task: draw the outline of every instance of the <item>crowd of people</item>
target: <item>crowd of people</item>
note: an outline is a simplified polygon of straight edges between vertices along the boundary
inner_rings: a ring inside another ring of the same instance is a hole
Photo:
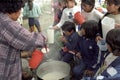
[[[61,41],[63,45],[58,53],[60,54],[60,59],[58,60],[65,62],[71,66],[71,74],[70,80],[119,80],[120,78],[120,35],[119,37],[120,31],[120,0],[107,0],[105,1],[107,12],[103,13],[99,11],[95,8],[95,0],[81,0],[81,4],[77,6],[75,0],[61,0],[57,2],[56,4],[57,0],[55,1],[56,5],[53,5],[54,9],[54,20],[52,29],[59,31],[59,29],[61,29],[63,34],[64,35],[60,36],[60,41]],[[40,24],[39,19],[41,12],[40,6],[36,5],[33,0],[2,0],[0,3],[0,36],[0,80],[31,80],[32,78],[31,76],[23,74],[21,62],[21,52],[23,51],[27,51],[27,57],[31,58],[33,52],[38,48],[44,47],[47,41],[47,37],[43,34],[42,33]],[[106,33],[105,43],[108,50],[104,51],[100,50],[100,46],[96,43],[99,43],[97,42],[103,40],[103,33],[102,29],[103,27],[101,21],[105,18],[103,17],[108,17],[114,19],[115,23],[114,28],[110,30],[110,31]],[[30,30],[25,29],[22,24],[22,23],[17,22],[20,17],[21,13],[22,10],[23,16],[28,16],[28,21]],[[36,27],[38,31],[39,32],[34,32],[34,27]],[[59,6],[59,8],[55,7]],[[56,14],[56,10],[58,11]]]

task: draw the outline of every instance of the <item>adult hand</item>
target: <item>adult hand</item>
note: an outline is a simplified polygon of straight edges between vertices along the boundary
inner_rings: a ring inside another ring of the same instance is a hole
[[[21,51],[21,56],[22,58],[26,58],[31,57],[32,52],[28,51],[23,51],[22,53]]]

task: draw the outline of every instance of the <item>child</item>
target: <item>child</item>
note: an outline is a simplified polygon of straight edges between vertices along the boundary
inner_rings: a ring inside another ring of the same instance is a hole
[[[85,22],[81,25],[81,32],[82,36],[80,37],[79,44],[79,55],[82,56],[78,58],[80,58],[80,63],[77,64],[73,69],[73,80],[80,80],[82,77],[84,73],[84,76],[93,76],[97,69],[98,69],[98,65],[100,65],[100,63],[99,58],[101,57],[99,53],[99,48],[97,44],[96,40],[95,40],[98,29],[98,23],[96,21],[92,20],[89,20]]]
[[[77,51],[77,45],[79,40],[79,36],[75,30],[75,24],[72,22],[67,21],[63,24],[62,28],[63,32],[65,35],[66,36],[62,36],[61,39],[61,40],[64,44],[64,46],[60,52],[62,56],[62,60],[65,62],[70,63],[73,59],[73,55],[75,54],[69,52],[72,51],[74,52]]]
[[[103,17],[99,23],[100,28],[99,26],[99,32],[102,38],[103,34],[102,31],[102,27],[101,23],[102,19],[106,16],[114,19],[115,21],[115,28],[119,28],[120,26],[120,17],[119,19],[120,15],[120,0],[106,0],[107,6],[107,11],[108,11]]]
[[[37,28],[38,32],[41,32],[40,23],[39,24],[39,19],[41,12],[40,6],[33,1],[35,0],[28,0],[28,2],[25,6],[24,8],[23,15],[28,17],[28,21],[31,33],[32,32],[34,31],[34,26]]]
[[[103,16],[103,14],[97,10],[95,8],[95,0],[82,0],[81,3],[82,10],[81,13],[85,20],[94,20],[98,22],[100,21]],[[97,34],[95,35],[99,37],[96,38],[96,40],[101,40],[102,33],[101,32],[101,26]]]
[[[84,18],[82,16],[80,12],[80,8],[76,6],[75,5],[75,0],[66,0],[66,2],[67,8],[64,9],[62,15],[62,16],[59,23],[52,28],[54,29],[58,29],[63,25],[65,21],[69,21],[74,22],[74,21],[78,24],[82,24],[84,22]]]
[[[117,29],[113,29],[108,32],[106,37],[106,41],[109,52],[111,52],[106,58],[102,67],[98,70],[97,77],[94,79],[90,79],[92,80],[96,80],[96,78],[102,80],[119,80],[120,78],[120,38],[119,33],[120,35],[120,29],[119,28]],[[102,76],[99,76],[100,75]]]
[[[115,25],[116,28],[120,27],[120,0],[106,0],[107,4],[107,9],[108,13],[107,17],[109,17],[114,19],[116,24]]]
[[[85,20],[94,20],[98,22],[99,22],[99,21],[103,16],[103,14],[97,10],[95,8],[95,0],[82,0],[81,5],[82,9],[81,13]]]

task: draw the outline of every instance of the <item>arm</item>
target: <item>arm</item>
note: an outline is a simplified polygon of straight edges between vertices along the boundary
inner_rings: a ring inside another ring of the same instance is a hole
[[[8,43],[10,45],[15,48],[20,50],[24,50],[28,51],[29,49],[29,51],[35,49],[35,48],[43,46],[45,42],[44,43],[44,39],[41,33],[31,33],[19,24],[15,22],[11,21],[13,22],[8,22],[6,25],[4,22],[4,27],[1,33],[5,39]]]
[[[59,23],[55,26],[52,28],[55,29],[55,30],[60,28],[64,23],[66,19],[65,15],[66,17],[65,13],[65,9],[64,9]]]
[[[103,18],[104,14],[95,9],[95,15],[98,19],[98,20]]]

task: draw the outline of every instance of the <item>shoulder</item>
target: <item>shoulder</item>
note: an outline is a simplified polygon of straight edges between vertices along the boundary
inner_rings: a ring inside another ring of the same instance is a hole
[[[81,12],[81,7],[77,6],[74,6],[73,9],[73,13],[80,12]]]
[[[40,6],[38,3],[33,2],[33,6],[37,7],[41,7]]]
[[[104,14],[99,11],[95,9],[93,9],[93,13],[102,17],[103,17]]]

